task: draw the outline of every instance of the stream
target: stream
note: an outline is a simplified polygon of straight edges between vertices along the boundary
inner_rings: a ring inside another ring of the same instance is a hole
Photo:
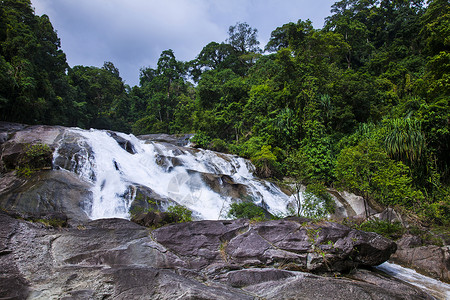
[[[416,286],[430,294],[438,299],[446,300],[450,300],[450,285],[441,281],[425,276],[416,272],[415,270],[403,267],[399,265],[388,262],[386,262],[375,268],[393,277]]]

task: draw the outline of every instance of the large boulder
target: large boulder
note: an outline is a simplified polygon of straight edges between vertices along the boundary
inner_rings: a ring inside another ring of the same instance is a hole
[[[223,268],[250,266],[257,267],[262,265],[293,270],[304,270],[317,272],[340,271],[347,271],[360,266],[375,266],[387,260],[396,249],[396,244],[391,241],[376,234],[354,230],[340,224],[329,222],[317,223],[307,219],[297,218],[291,218],[282,220],[251,223],[244,220],[232,221],[206,221],[194,222],[182,225],[172,225],[155,230],[152,234],[155,240],[185,259],[194,268],[211,268],[211,273]]]

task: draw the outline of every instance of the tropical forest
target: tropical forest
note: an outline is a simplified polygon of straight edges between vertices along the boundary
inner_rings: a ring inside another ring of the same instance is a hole
[[[449,0],[339,0],[332,5],[322,28],[315,28],[310,19],[301,19],[274,27],[265,46],[259,41],[258,30],[244,20],[225,28],[226,40],[209,41],[196,56],[186,61],[177,59],[176,49],[167,49],[154,59],[155,65],[139,66],[139,84],[129,86],[114,63],[106,60],[102,66],[70,65],[50,17],[37,14],[30,0],[0,0],[0,298],[9,299],[447,299],[449,295],[450,193],[450,9]],[[410,285],[413,271],[409,267],[428,276],[423,281],[435,280],[427,291],[423,284]]]
[[[353,192],[386,206],[399,207],[412,213],[425,222],[450,224],[450,16],[448,0],[416,1],[344,0],[334,3],[322,29],[314,28],[309,20],[300,20],[275,27],[264,50],[259,47],[258,31],[245,22],[230,26],[226,41],[211,41],[190,61],[178,61],[172,49],[162,51],[156,67],[141,67],[138,87],[125,85],[113,62],[105,62],[102,67],[80,66],[69,67],[58,37],[48,17],[35,15],[29,0],[3,0],[0,5],[0,120],[30,124],[45,124],[116,130],[140,135],[150,133],[195,133],[193,140],[199,147],[236,154],[252,160],[259,176],[277,181],[287,177],[317,189],[331,186]]]

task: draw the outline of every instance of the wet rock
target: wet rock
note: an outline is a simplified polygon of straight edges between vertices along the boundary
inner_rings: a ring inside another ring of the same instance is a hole
[[[212,190],[217,193],[225,196],[226,197],[230,197],[234,199],[245,199],[249,196],[249,192],[246,185],[235,183],[232,177],[227,175],[219,175],[208,173],[204,173],[193,171],[189,171],[189,174],[198,173],[202,179],[203,182]]]
[[[116,140],[120,147],[124,149],[126,151],[131,154],[135,154],[136,152],[136,151],[131,141],[127,140],[116,133],[111,131],[109,131],[108,134],[115,140]]]
[[[85,166],[89,165],[89,161],[94,155],[90,146],[86,143],[84,138],[77,132],[66,130],[59,139],[61,139],[54,154],[53,165],[54,169],[64,169],[85,177],[86,180],[95,181],[95,176],[93,170],[87,170]]]
[[[138,136],[139,139],[144,140],[148,142],[162,142],[172,144],[178,146],[184,146],[188,145],[190,138],[194,135],[192,134],[168,135],[169,134],[167,134],[149,134],[145,135],[142,135]]]
[[[391,289],[393,286],[386,287],[372,283],[351,280],[343,278],[339,279],[327,277],[323,277],[300,272],[296,272],[296,276],[281,280],[261,283],[243,288],[246,291],[256,293],[264,299],[298,299],[302,300],[317,299],[334,299],[338,300],[361,299],[377,299],[381,300],[400,299],[434,299],[425,293],[403,283],[399,283],[395,287],[398,289]],[[405,294],[403,289],[405,286],[412,290],[411,294]]]
[[[85,212],[87,203],[89,203],[92,196],[89,184],[80,180],[77,176],[72,173],[53,170],[55,171],[44,171],[35,173],[31,178],[27,179],[18,178],[11,174],[7,176],[0,177],[0,185],[2,188],[0,191],[0,206],[4,210],[15,213],[23,218],[35,220],[37,219],[58,220],[63,223],[77,224],[86,222],[89,219]]]
[[[273,243],[281,246],[286,239],[295,244],[295,233],[291,231],[300,220],[274,223],[251,224],[246,220],[224,221],[204,221],[164,226],[150,233],[146,228],[124,219],[103,219],[90,222],[76,228],[55,229],[12,218],[0,212],[0,294],[2,298],[61,299],[279,299],[431,299],[413,287],[403,285],[388,279],[373,279],[375,275],[369,272],[358,276],[357,281],[319,276],[297,271],[277,269],[268,265],[260,267],[230,262],[232,249],[241,252],[244,256],[254,249],[266,248],[271,254],[260,253],[260,257],[273,255]],[[347,229],[321,224],[323,228],[330,227],[326,234],[327,238],[342,238]],[[243,243],[248,233],[255,237]],[[231,246],[233,241],[241,240],[237,247]],[[264,244],[261,234],[269,239]],[[294,246],[288,247],[285,241],[284,248],[294,249]],[[280,226],[286,229],[274,230]],[[287,253],[295,253],[291,251],[283,250]]]
[[[377,286],[390,291],[397,292],[397,295],[393,296],[394,298],[409,299],[433,299],[432,297],[408,284],[394,278],[387,277],[383,274],[378,273],[363,269],[358,269],[353,272],[349,277],[356,280],[366,282]]]
[[[179,217],[175,215],[168,212],[152,211],[153,212],[141,213],[132,217],[131,221],[143,226],[148,227],[160,227],[167,224],[179,222],[180,221]]]
[[[139,214],[151,211],[165,211],[169,206],[173,206],[177,204],[176,202],[160,195],[148,187],[136,184],[131,184],[129,189],[124,196],[129,199],[134,199],[130,206],[130,211],[131,217],[139,215]]]

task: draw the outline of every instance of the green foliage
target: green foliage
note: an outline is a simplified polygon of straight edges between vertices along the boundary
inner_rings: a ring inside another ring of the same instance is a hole
[[[24,165],[16,168],[16,174],[20,177],[29,178],[34,172],[28,165]]]
[[[334,213],[335,209],[334,202],[331,195],[328,192],[326,188],[323,184],[319,183],[313,183],[308,185],[305,191],[305,203],[307,203],[307,210],[312,211],[316,210],[314,217],[318,218],[319,217],[324,217],[329,214]],[[309,213],[310,216],[313,216],[313,214]]]
[[[321,183],[312,183],[307,185],[305,190],[302,192],[302,186],[296,181],[288,183],[293,189],[293,193],[295,198],[294,206],[290,208],[290,213],[291,215],[307,217],[307,218],[320,219],[326,217],[330,214],[334,212],[335,209],[334,202],[331,196],[327,191],[325,186]]]
[[[230,205],[230,209],[228,212],[228,217],[231,218],[237,219],[242,218],[252,219],[257,218],[262,218],[266,215],[265,214],[263,209],[252,202],[243,202],[239,203],[233,203]]]
[[[372,140],[366,140],[361,142],[356,146],[347,148],[341,151],[337,159],[336,170],[336,177],[341,187],[346,188],[350,190],[366,197],[370,197],[385,205],[404,205],[408,207],[412,207],[421,202],[424,198],[421,192],[414,189],[411,185],[411,179],[408,175],[410,169],[401,162],[397,162],[389,158],[386,152],[382,149]]]
[[[405,229],[400,222],[391,223],[390,222],[377,219],[375,220],[370,220],[363,223],[356,228],[363,231],[364,231],[377,233],[387,238],[392,239],[396,239],[400,238],[405,231]]]
[[[54,124],[131,131],[136,134],[157,133],[197,133],[193,140],[200,147],[235,153],[252,159],[258,175],[265,177],[288,176],[298,183],[310,184],[323,183],[330,185],[336,180],[341,186],[387,205],[401,205],[434,222],[445,222],[448,213],[447,192],[450,181],[449,78],[450,57],[449,48],[449,6],[447,0],[415,1],[385,1],[339,0],[332,7],[323,29],[314,29],[310,20],[287,23],[274,30],[266,47],[271,54],[261,55],[256,30],[243,22],[230,27],[226,42],[209,42],[191,62],[178,61],[172,49],[162,51],[156,66],[140,68],[140,86],[130,87],[125,85],[113,63],[106,61],[102,67],[76,66],[69,68],[58,37],[48,17],[35,15],[30,0],[5,0],[0,3],[0,119],[13,122]],[[35,167],[24,162],[17,172],[28,177]]]
[[[51,219],[37,219],[32,221],[37,222],[38,222],[45,225],[45,226],[50,227],[60,228],[67,227],[67,220],[55,219],[49,218]]]
[[[167,210],[170,213],[174,216],[174,219],[179,220],[181,220],[178,222],[188,222],[192,221],[192,211],[191,211],[187,208],[184,206],[180,205],[177,205],[173,206],[169,206]]]
[[[211,142],[211,139],[205,132],[199,131],[191,138],[191,142],[195,144],[199,147],[202,148],[207,149]]]
[[[280,172],[280,165],[277,161],[277,157],[273,153],[271,150],[272,149],[270,145],[265,145],[261,147],[261,150],[255,153],[251,160],[254,165],[256,169],[255,171],[257,175],[263,178],[275,177],[279,176]]]
[[[48,145],[39,143],[37,144],[31,144],[26,146],[23,153],[19,158],[17,162],[16,170],[18,176],[25,177],[29,177],[36,171],[45,168],[51,168],[52,164],[52,151]]]
[[[424,218],[432,223],[446,226],[450,226],[450,194],[447,190],[447,193],[443,197],[443,198],[431,203],[424,203],[423,207],[420,213]]]
[[[209,149],[215,151],[222,152],[226,153],[229,152],[228,146],[226,142],[221,139],[217,138],[215,139],[213,139],[208,146]]]
[[[420,159],[425,147],[425,138],[422,132],[420,122],[416,119],[388,119],[386,122],[386,128],[387,132],[385,136],[384,144],[388,154],[392,157],[402,160],[407,160],[411,162],[414,162]]]

